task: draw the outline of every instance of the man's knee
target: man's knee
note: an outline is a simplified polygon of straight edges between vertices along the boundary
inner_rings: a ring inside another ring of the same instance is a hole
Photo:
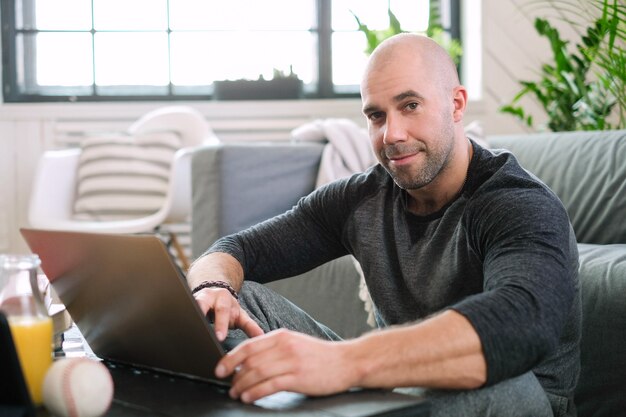
[[[329,340],[340,340],[339,336],[335,334],[332,330],[320,323],[303,310],[281,295],[269,288],[259,283],[245,281],[239,294],[240,304],[246,311],[266,332],[280,328],[285,328]]]
[[[257,305],[261,302],[260,298],[262,298],[262,293],[266,290],[265,286],[256,282],[248,281],[244,281],[242,286],[239,292],[239,301],[242,306],[246,307],[249,305]]]
[[[248,281],[245,280],[239,293],[239,301],[241,306],[250,313],[260,318],[282,313],[282,310],[296,308],[291,302],[278,293],[264,285],[256,282]]]
[[[547,395],[532,372],[528,372],[517,377],[506,380],[494,385],[474,390],[463,391],[433,390],[426,391],[426,396],[431,400],[432,406],[431,417],[448,416],[486,416],[495,417],[499,416],[516,417],[554,417]]]
[[[265,332],[267,332],[273,329],[271,325],[268,321],[268,317],[271,317],[275,312],[271,311],[271,306],[276,303],[269,300],[280,296],[262,284],[245,280],[239,293],[239,302],[242,307],[251,317],[251,318],[261,326]]]

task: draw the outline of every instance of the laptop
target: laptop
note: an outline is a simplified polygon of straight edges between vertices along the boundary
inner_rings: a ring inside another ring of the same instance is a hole
[[[31,250],[41,258],[41,267],[61,301],[65,306],[90,348],[97,357],[115,364],[183,377],[188,380],[208,381],[212,385],[227,387],[230,382],[213,375],[216,364],[226,351],[215,335],[212,326],[200,309],[192,295],[183,274],[172,258],[165,245],[158,237],[151,235],[126,235],[44,230],[21,228],[21,232]],[[427,410],[427,404],[423,399],[387,392],[368,397],[369,410],[365,407],[362,414],[355,413],[354,407],[349,407],[351,416],[388,415],[383,410]],[[286,410],[291,407],[309,409],[313,405],[299,396],[295,402],[292,397],[283,404],[280,396],[265,401],[267,408]],[[341,396],[334,396],[333,407],[357,406],[364,398],[341,401]],[[376,401],[388,404],[373,415],[370,400],[379,397]],[[119,370],[112,370],[117,387]],[[120,384],[130,378],[119,376]],[[223,387],[220,395],[228,400]],[[410,413],[400,415],[423,415]]]
[[[173,261],[166,247],[158,237],[149,235],[121,235],[21,229],[21,233],[32,250],[42,261],[41,268],[95,355],[104,359],[205,380],[224,385],[229,382],[215,377],[213,370],[225,352],[189,290],[184,277]]]

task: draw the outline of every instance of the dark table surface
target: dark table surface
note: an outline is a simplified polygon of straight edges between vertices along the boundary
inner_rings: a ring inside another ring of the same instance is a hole
[[[328,416],[364,417],[429,416],[429,405],[427,401],[415,397],[384,390],[357,390],[331,396],[313,398],[298,394],[285,392],[276,394],[258,401],[253,405],[248,405],[229,398],[226,388],[202,381],[179,377],[107,361],[103,361],[111,373],[114,383],[114,399],[105,417],[188,416],[192,417],[199,416]],[[89,356],[97,359],[93,354],[77,329],[74,327],[64,334],[63,349],[56,352],[57,357],[76,357]],[[43,408],[38,408],[37,417],[47,417],[51,415]]]

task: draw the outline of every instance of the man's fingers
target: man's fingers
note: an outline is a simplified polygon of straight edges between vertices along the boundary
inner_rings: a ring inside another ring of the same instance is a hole
[[[234,373],[237,368],[242,365],[244,360],[261,352],[271,348],[276,344],[271,334],[276,333],[276,331],[266,335],[245,341],[226,354],[219,362],[216,368],[216,376],[221,378],[226,377]]]
[[[215,333],[219,341],[223,341],[226,337],[229,327],[230,327],[232,310],[231,306],[232,302],[232,297],[228,292],[228,298],[224,297],[217,297],[213,308],[214,316],[214,327]]]
[[[241,394],[266,381],[271,380],[275,380],[281,376],[289,374],[296,368],[291,358],[286,359],[278,349],[270,348],[247,358],[243,362],[234,375],[231,389],[229,393],[232,398],[238,398]],[[275,389],[282,390],[277,385]],[[265,366],[265,364],[271,364],[271,366]],[[267,393],[263,395],[268,395],[272,393]]]
[[[228,392],[232,399],[240,398],[243,403],[251,403],[261,398],[287,389],[287,387],[294,385],[294,376],[290,374],[282,374],[265,380],[252,386],[240,393],[238,392]]]
[[[263,335],[264,331],[255,321],[251,319],[249,315],[242,309],[240,312],[239,319],[237,325],[237,327],[244,331],[249,337],[255,337]]]
[[[213,319],[214,329],[216,335],[219,341],[223,341],[226,337],[227,333],[230,328],[241,328],[249,337],[255,337],[265,334],[262,329],[241,307],[237,301],[227,290],[220,288],[208,288],[198,292],[195,297],[202,311],[206,314],[210,314]]]
[[[350,363],[346,349],[351,348],[349,344],[326,341],[291,331],[282,329],[270,332],[265,335],[247,340],[225,355],[219,362],[215,372],[218,377],[223,378],[233,374],[231,388],[228,394],[233,398],[239,398],[245,403],[253,402],[262,397],[281,391],[291,391],[311,395],[324,395],[346,390],[352,386],[357,386],[356,382],[358,378]]]

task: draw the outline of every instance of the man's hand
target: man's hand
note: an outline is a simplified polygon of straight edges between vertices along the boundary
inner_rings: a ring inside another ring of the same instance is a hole
[[[265,334],[258,324],[252,320],[245,310],[242,309],[237,300],[233,297],[229,291],[223,288],[205,288],[195,293],[194,296],[202,311],[205,315],[212,314],[214,318],[214,329],[218,340],[223,341],[225,338],[229,328],[241,328],[248,336],[253,337]]]
[[[250,338],[264,334],[263,330],[257,325],[241,307],[238,302],[227,289],[216,287],[209,287],[196,292],[194,296],[203,313],[214,317],[214,327],[217,338],[222,342],[225,338],[229,328],[241,328]],[[194,288],[206,280],[216,280],[229,283],[236,291],[240,290],[243,280],[243,269],[237,260],[230,255],[218,252],[199,257],[192,265],[187,275],[187,280],[190,288]]]
[[[229,393],[232,398],[239,398],[246,403],[251,403],[265,396],[281,391],[289,391],[312,395],[325,395],[340,392],[351,388],[353,381],[357,381],[356,369],[350,365],[347,342],[330,342],[287,330],[280,329],[257,338],[248,340],[238,346],[221,359],[216,368],[216,376],[223,378],[233,374],[232,387]]]
[[[417,323],[370,332],[351,340],[336,342],[325,341],[287,330],[277,330],[244,342],[230,352],[218,362],[215,372],[217,377],[224,378],[233,375],[231,397],[238,398],[247,403],[280,391],[291,391],[311,395],[324,395],[336,393],[355,387],[369,388],[424,387],[451,389],[473,389],[481,387],[486,381],[487,369],[480,339],[469,320],[455,310],[448,310]]]

